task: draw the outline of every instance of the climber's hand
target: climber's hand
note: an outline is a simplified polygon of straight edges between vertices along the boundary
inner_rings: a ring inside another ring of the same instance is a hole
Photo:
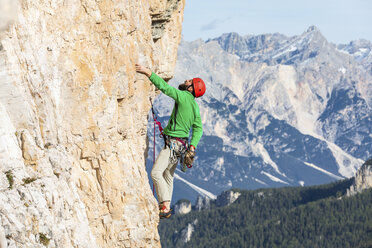
[[[194,161],[195,153],[195,151],[193,150],[188,149],[186,152],[184,159],[184,164],[188,165],[192,165]]]
[[[153,72],[149,69],[139,64],[135,64],[136,72],[146,75],[148,77],[150,77],[152,73]]]

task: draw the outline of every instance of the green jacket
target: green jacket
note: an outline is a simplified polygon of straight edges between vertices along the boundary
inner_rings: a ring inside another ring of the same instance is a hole
[[[149,79],[155,86],[165,94],[175,100],[175,105],[172,112],[171,117],[168,124],[164,130],[164,134],[175,137],[183,138],[187,137],[188,139],[190,130],[192,127],[192,136],[190,144],[196,147],[203,133],[202,124],[200,114],[199,107],[193,96],[190,92],[186,91],[182,91],[175,88],[166,83],[163,79],[154,73],[152,73]]]

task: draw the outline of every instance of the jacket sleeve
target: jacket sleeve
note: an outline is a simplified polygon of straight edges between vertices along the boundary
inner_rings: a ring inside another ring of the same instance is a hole
[[[192,145],[196,148],[203,134],[203,131],[201,118],[200,115],[199,110],[198,108],[197,115],[194,122],[192,126],[192,136],[191,140],[190,145]]]
[[[183,96],[183,92],[171,86],[167,83],[160,77],[156,74],[152,72],[152,73],[149,79],[158,89],[168,96],[172,98],[178,103],[180,103]]]

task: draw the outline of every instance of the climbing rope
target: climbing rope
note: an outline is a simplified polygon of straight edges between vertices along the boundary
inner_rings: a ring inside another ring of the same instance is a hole
[[[151,98],[150,99],[151,107],[153,120],[154,122],[154,133],[153,150],[153,165],[154,167],[156,157],[155,154],[156,136],[156,126],[157,124],[160,133],[160,137],[164,137],[163,130],[163,129],[160,122],[157,119],[157,117],[154,110],[153,105]],[[153,192],[154,197],[155,195],[155,187],[153,182],[153,188],[152,186]]]

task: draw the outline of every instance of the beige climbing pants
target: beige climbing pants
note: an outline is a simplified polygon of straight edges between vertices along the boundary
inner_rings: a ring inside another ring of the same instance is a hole
[[[159,203],[166,201],[171,201],[172,197],[173,189],[173,185],[174,175],[179,159],[184,148],[181,142],[180,142],[175,139],[169,139],[169,146],[165,146],[161,151],[158,156],[154,165],[151,172],[151,176],[155,187],[158,198]]]

